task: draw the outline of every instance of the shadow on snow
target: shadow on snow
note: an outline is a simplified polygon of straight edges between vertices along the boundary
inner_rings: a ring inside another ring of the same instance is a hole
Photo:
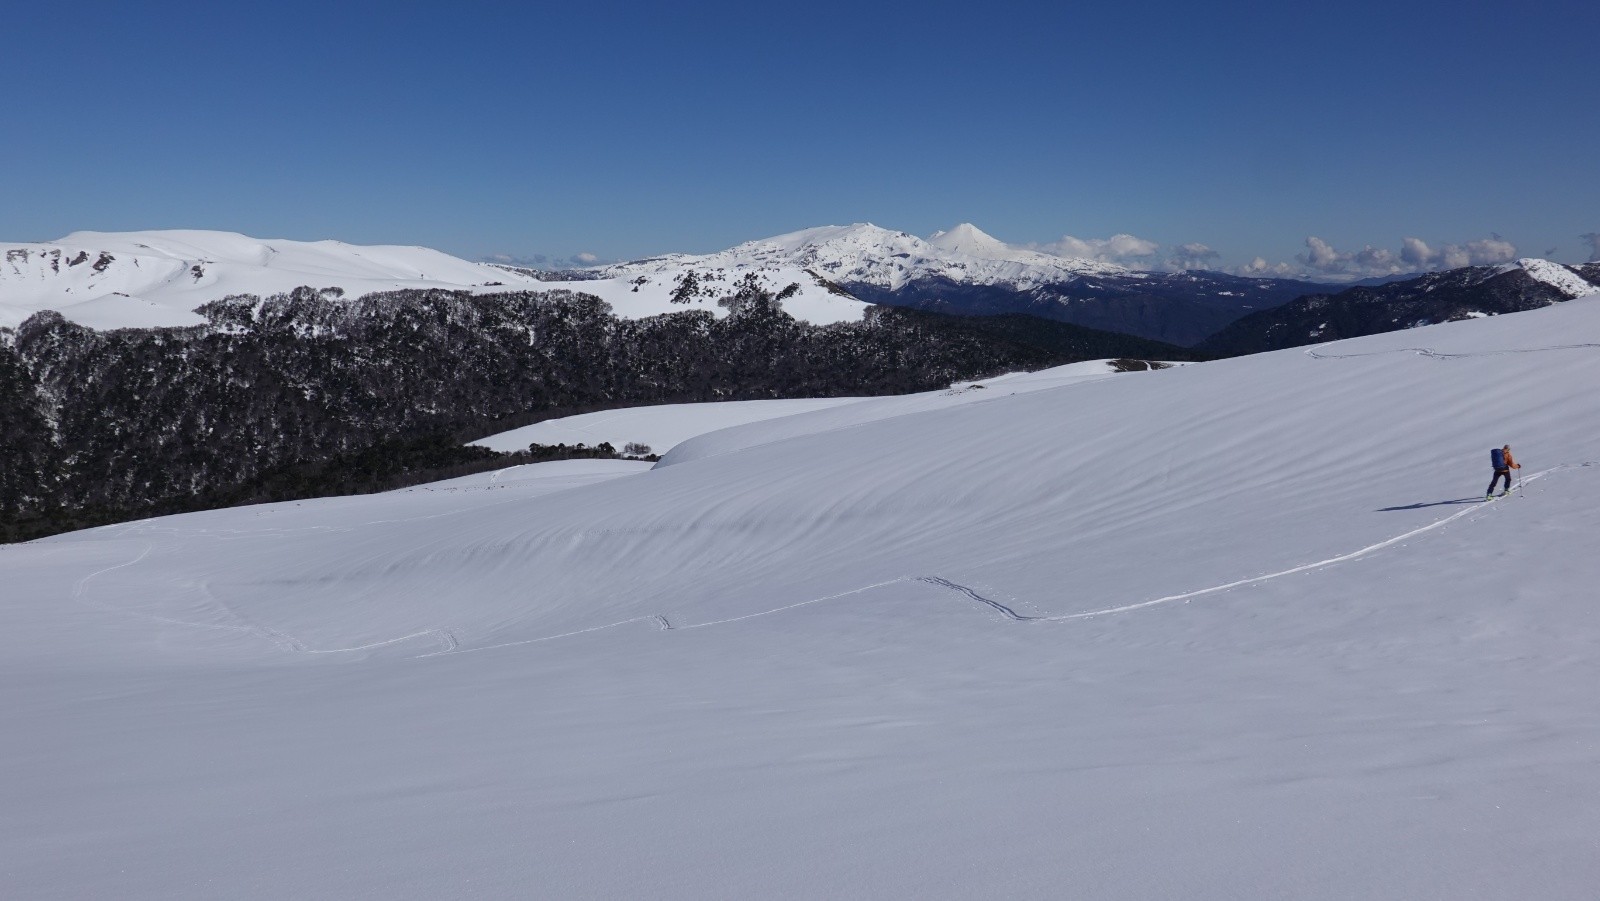
[[[1409,505],[1380,508],[1377,512],[1392,512],[1421,509],[1435,506],[1458,505],[1477,503],[1483,503],[1485,499],[1479,496],[1432,502],[1421,502]]]

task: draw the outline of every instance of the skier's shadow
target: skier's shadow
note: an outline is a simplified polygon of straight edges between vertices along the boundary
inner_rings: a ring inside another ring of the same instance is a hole
[[[1381,508],[1376,512],[1393,512],[1420,509],[1437,506],[1482,503],[1485,499],[1481,497],[1469,497],[1458,499],[1434,502],[1421,502],[1409,505]]]

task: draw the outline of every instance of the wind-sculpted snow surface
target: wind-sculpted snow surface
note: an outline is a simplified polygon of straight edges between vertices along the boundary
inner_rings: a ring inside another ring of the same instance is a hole
[[[733,422],[718,430],[706,429],[703,433],[674,446],[662,457],[661,465],[666,466],[802,436],[828,432],[909,415],[985,401],[991,398],[1037,391],[1106,378],[1115,374],[1110,361],[1099,360],[1065,365],[1031,373],[1010,373],[993,378],[959,383],[946,389],[905,395],[863,399],[847,404],[830,404],[811,410],[749,424]],[[1054,440],[1052,436],[1043,436],[1046,442]]]
[[[647,446],[655,453],[664,453],[683,441],[711,431],[857,402],[864,398],[825,398],[778,399],[651,405],[588,413],[548,420],[482,438],[471,444],[504,453],[527,449],[530,445],[585,444],[592,447],[607,442],[620,449],[631,443]]]
[[[1012,373],[992,378],[964,381],[945,389],[899,396],[790,399],[651,405],[603,411],[553,419],[479,439],[472,444],[503,452],[526,449],[531,443],[550,445],[583,443],[593,447],[605,441],[620,449],[629,443],[646,444],[656,453],[669,455],[668,463],[749,446],[746,442],[764,443],[786,437],[982,400],[988,396],[1055,387],[1092,378],[1107,377],[1115,372],[1112,361],[1097,360],[1051,368],[1035,373]],[[693,450],[669,454],[681,443],[726,430],[734,430],[710,440],[696,441]],[[735,428],[753,423],[765,424],[747,433]],[[848,405],[852,410],[824,413]]]
[[[1600,877],[1600,710],[1592,542],[1599,520],[1600,304],[1580,300],[1547,309],[1155,372],[1067,377],[1037,390],[980,389],[967,397],[874,400],[753,423],[686,440],[655,468],[609,460],[544,464],[382,495],[234,509],[126,524],[0,549],[0,693],[14,728],[0,736],[0,856],[7,893],[22,897],[782,897],[1589,898]],[[1515,495],[1484,503],[1487,448],[1511,442],[1528,478]]]

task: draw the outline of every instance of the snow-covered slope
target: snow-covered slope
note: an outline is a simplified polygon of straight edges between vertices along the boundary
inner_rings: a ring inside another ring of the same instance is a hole
[[[967,284],[1005,284],[1021,288],[1070,280],[1086,275],[1132,275],[1127,269],[1091,260],[1066,258],[1008,245],[965,223],[926,240],[907,233],[888,230],[866,222],[851,225],[818,227],[742,244],[726,250],[704,255],[676,254],[601,268],[606,276],[654,281],[675,278],[685,270],[741,272],[766,268],[807,269],[835,283],[872,285],[893,289],[920,279],[941,278]]]
[[[1534,279],[1556,287],[1570,299],[1600,293],[1600,288],[1590,283],[1567,267],[1551,261],[1537,258],[1523,258],[1504,265],[1498,270],[1503,272],[1515,269],[1521,269]]]
[[[823,398],[819,399],[783,399],[654,405],[582,414],[548,420],[482,438],[471,444],[504,453],[528,449],[530,444],[585,444],[593,447],[606,442],[619,449],[631,443],[647,445],[654,453],[664,453],[685,440],[714,430],[860,401],[862,398]]]
[[[202,322],[194,308],[232,294],[272,295],[303,287],[338,290],[346,298],[399,289],[445,289],[481,292],[566,289],[599,295],[628,319],[700,306],[722,316],[713,295],[684,304],[670,303],[671,284],[635,284],[619,279],[567,283],[542,281],[507,268],[470,262],[422,247],[362,246],[333,241],[262,240],[232,233],[209,231],[145,231],[120,233],[78,232],[54,242],[0,245],[0,327],[15,326],[38,310],[52,309],[81,324],[100,329],[184,325]],[[795,270],[763,273],[763,279],[775,292],[794,282],[801,287],[784,305],[793,315],[819,323],[860,319],[866,305],[831,291],[811,275]]]
[[[39,309],[53,309],[82,324],[97,328],[185,325],[203,321],[192,311],[201,304],[233,294],[271,295],[303,286],[340,289],[346,297],[402,288],[481,288],[492,282],[528,287],[540,284],[532,279],[420,247],[350,245],[335,241],[261,240],[233,233],[206,231],[148,231],[123,233],[77,232],[52,243],[4,245],[4,262],[0,264],[0,326],[14,326]]]
[[[0,549],[0,699],[14,728],[0,731],[0,852],[7,893],[19,897],[483,897],[1590,898],[1599,879],[1600,616],[1595,615],[1593,536],[1600,527],[1600,301],[1585,299],[1544,309],[1155,372],[1089,378],[1038,391],[984,390],[980,401],[839,419],[867,402],[747,424],[686,441],[653,470],[627,463],[558,464],[381,495],[223,510],[108,527]],[[1484,504],[1487,449],[1510,441],[1525,467],[1523,492]]]
[[[981,400],[995,392],[1010,393],[1056,387],[1091,378],[1108,377],[1116,372],[1109,361],[1085,361],[1034,373],[1019,373],[961,383],[945,390],[891,397],[786,399],[655,405],[603,411],[553,419],[489,436],[471,443],[500,452],[524,451],[531,444],[586,444],[592,447],[607,442],[619,449],[632,442],[648,445],[654,453],[665,454],[687,440],[724,429],[781,418],[802,429],[827,428],[802,415],[848,405],[853,409],[824,421],[856,423]],[[723,452],[732,446],[714,444],[715,452]],[[727,440],[740,440],[731,434]]]

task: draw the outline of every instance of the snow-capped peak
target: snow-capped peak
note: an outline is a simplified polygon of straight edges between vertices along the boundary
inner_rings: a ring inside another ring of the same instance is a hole
[[[928,241],[932,246],[948,252],[961,253],[980,258],[989,259],[1003,258],[1011,249],[1008,245],[981,230],[971,223],[961,223],[948,230],[939,231],[930,236]]]
[[[656,275],[688,269],[744,270],[779,267],[795,267],[813,270],[826,279],[848,286],[858,284],[895,289],[917,280],[935,278],[970,284],[1007,284],[1022,288],[1072,280],[1087,274],[1126,274],[1126,269],[1092,260],[1065,258],[1007,244],[966,223],[924,239],[906,232],[889,230],[866,222],[848,225],[816,227],[749,242],[719,252],[702,255],[677,254],[606,267],[601,271],[610,276]]]
[[[1599,293],[1600,288],[1587,281],[1566,267],[1548,260],[1537,258],[1523,258],[1501,266],[1502,272],[1518,269],[1525,271],[1530,277],[1555,287],[1567,295],[1568,299]]]

